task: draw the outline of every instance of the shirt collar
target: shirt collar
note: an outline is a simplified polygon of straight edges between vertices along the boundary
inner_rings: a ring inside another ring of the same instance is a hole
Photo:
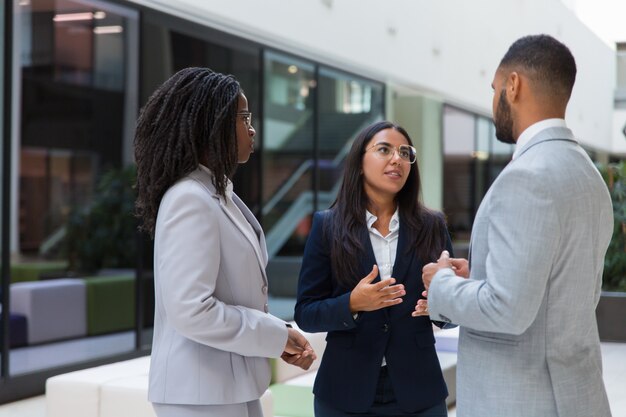
[[[399,228],[399,212],[397,207],[390,220],[389,229],[390,233],[397,231]],[[374,215],[366,209],[366,220],[368,229],[372,229],[372,225],[377,221],[378,217]]]
[[[512,159],[516,158],[527,143],[540,132],[546,129],[556,127],[566,127],[565,119],[555,118],[543,120],[533,124],[523,131],[520,135],[516,143],[515,150],[513,154]]]

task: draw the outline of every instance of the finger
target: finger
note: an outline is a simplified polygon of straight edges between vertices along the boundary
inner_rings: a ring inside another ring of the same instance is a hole
[[[306,345],[308,344],[308,340],[298,331],[296,329],[290,328],[288,329],[289,339],[290,343],[301,350],[303,350]]]
[[[304,347],[304,351],[308,354],[306,355],[313,357],[313,361],[314,360],[317,358],[316,354],[314,350],[308,341],[307,341]]]
[[[297,366],[303,369],[304,370],[308,370],[314,361],[309,359],[310,358],[300,358],[300,359],[294,362],[293,365]]]
[[[404,285],[402,284],[398,284],[396,285],[392,285],[384,287],[379,290],[381,293],[392,294],[402,292],[404,292]]]
[[[421,295],[425,298],[429,297],[428,296],[428,291],[426,290],[424,290]]]
[[[429,315],[428,308],[428,306],[426,300],[418,300],[417,304],[416,305],[415,310],[412,314],[413,317],[421,316],[425,316]]]
[[[439,259],[439,261],[442,261],[449,262],[450,257],[449,256],[449,252],[446,250],[443,250]]]
[[[378,276],[378,268],[376,264],[374,264],[372,269],[370,273],[365,277],[361,280],[361,282],[370,283]]]
[[[295,336],[296,332],[291,330],[290,328],[289,336],[284,351],[290,354],[299,354],[303,351],[302,344],[298,342],[298,341]]]
[[[379,291],[387,287],[392,286],[396,282],[395,278],[391,277],[383,279],[381,281],[375,284],[373,284],[373,289]]]
[[[392,298],[394,299],[384,300],[382,302],[383,307],[386,307],[399,304],[403,302],[402,298]]]
[[[300,355],[293,355],[286,352],[285,352],[281,355],[281,359],[290,364],[294,364],[301,358]]]
[[[423,275],[428,273],[428,272],[434,268],[437,268],[437,263],[429,263],[425,265],[422,270],[423,274]]]
[[[399,284],[400,285],[389,287],[384,288],[378,291],[378,296],[379,300],[388,300],[398,298],[404,296],[406,292],[403,285]]]

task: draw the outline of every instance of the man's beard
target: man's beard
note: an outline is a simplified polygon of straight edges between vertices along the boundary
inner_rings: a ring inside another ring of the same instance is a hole
[[[503,88],[500,95],[498,105],[494,116],[495,134],[497,139],[503,143],[512,144],[516,143],[514,138],[512,129],[513,127],[513,122],[511,114],[511,109],[509,104],[506,100],[505,91]]]

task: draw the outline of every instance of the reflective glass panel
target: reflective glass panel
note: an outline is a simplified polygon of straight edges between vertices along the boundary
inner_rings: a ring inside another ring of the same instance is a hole
[[[107,2],[82,0],[33,0],[20,3],[16,30],[19,34],[21,92],[18,149],[19,161],[13,169],[17,185],[17,210],[13,215],[11,281],[11,315],[25,320],[24,338],[18,338],[22,329],[16,320],[11,342],[10,373],[19,374],[125,353],[135,348],[135,305],[136,221],[132,213],[134,201],[134,168],[128,165],[136,107],[132,100],[137,87],[132,76],[136,63],[137,13]]]

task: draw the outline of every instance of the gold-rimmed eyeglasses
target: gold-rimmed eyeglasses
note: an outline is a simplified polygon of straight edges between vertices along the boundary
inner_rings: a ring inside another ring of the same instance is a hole
[[[365,150],[365,153],[373,148],[375,156],[382,160],[389,160],[393,157],[394,153],[397,153],[401,160],[410,164],[413,164],[416,160],[416,150],[413,146],[407,145],[401,145],[397,147],[391,145],[387,143],[376,143]]]
[[[248,129],[252,128],[252,113],[248,111],[240,111],[242,112],[237,112],[237,115],[242,117],[243,120],[245,124]]]

